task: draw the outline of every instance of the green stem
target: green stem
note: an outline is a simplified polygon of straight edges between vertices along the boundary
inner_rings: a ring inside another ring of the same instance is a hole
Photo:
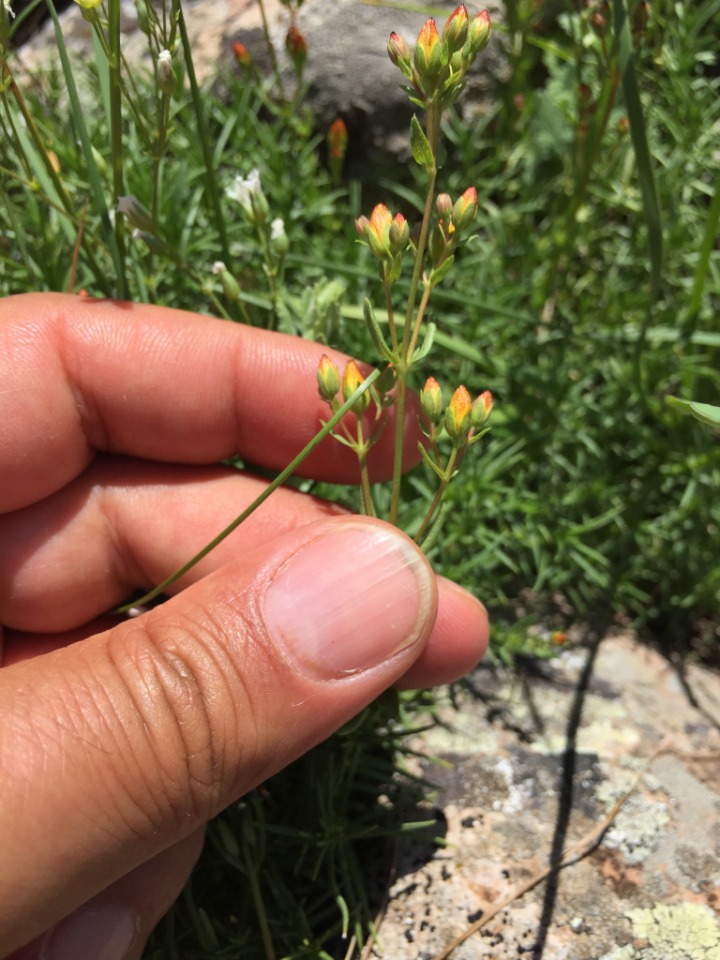
[[[181,5],[178,5],[177,20],[180,33],[184,57],[197,124],[197,128],[202,150],[206,174],[206,182],[208,193],[214,216],[215,224],[221,246],[223,260],[227,263],[231,261],[224,219],[213,165],[212,150],[205,121],[201,92],[197,83],[192,57],[192,52]]]
[[[276,80],[279,96],[282,101],[285,101],[285,94],[281,74],[277,60],[273,43],[271,38],[263,0],[257,0],[261,18],[263,31],[273,72]]]
[[[435,105],[430,104],[427,108],[426,133],[435,159],[433,166],[428,172],[428,183],[420,235],[417,246],[415,259],[408,297],[402,344],[400,352],[401,363],[396,365],[397,381],[397,392],[395,408],[395,433],[393,471],[389,519],[390,523],[397,525],[399,507],[403,454],[404,426],[410,351],[413,328],[412,320],[417,296],[417,291],[422,272],[431,218],[437,172],[437,152],[440,128],[440,112]]]
[[[419,544],[439,506],[452,476],[459,449],[457,446],[453,446],[444,472],[444,476],[438,488],[431,504],[413,540]]]
[[[367,465],[367,445],[365,442],[362,421],[362,416],[356,414],[357,424],[357,442],[356,451],[358,458],[360,468],[361,486],[364,510],[367,515],[372,517],[376,516],[369,479],[369,475]]]
[[[141,606],[155,599],[169,586],[175,582],[207,555],[243,522],[280,486],[284,483],[297,468],[334,428],[365,392],[381,375],[381,370],[374,370],[348,399],[333,415],[310,441],[290,463],[247,508],[202,549],[181,567],[157,586],[137,600],[130,601],[114,609],[112,614],[121,614],[136,606]]]
[[[120,0],[108,0],[108,30],[110,55],[108,63],[110,76],[110,112],[113,190],[115,200],[124,194],[122,116],[122,90],[121,67],[120,26]],[[116,210],[115,223],[115,234],[121,268],[117,280],[117,295],[122,299],[127,299],[128,291],[125,272],[126,253],[125,240],[125,218]]]
[[[387,282],[387,269],[385,264],[381,262],[380,269],[385,297],[389,332],[391,340],[391,345],[394,352],[397,352],[398,346],[397,332],[392,303],[392,285]]]

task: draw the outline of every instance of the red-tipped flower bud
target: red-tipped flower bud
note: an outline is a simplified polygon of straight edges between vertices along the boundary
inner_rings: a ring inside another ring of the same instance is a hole
[[[346,365],[343,375],[342,382],[342,398],[346,402],[361,385],[365,379],[354,360],[350,360]],[[353,412],[359,416],[366,410],[370,402],[370,394],[367,390],[355,403],[352,408]]]
[[[406,41],[396,33],[394,31],[390,36],[387,47],[389,56],[393,64],[395,64],[408,79],[412,79],[412,53],[410,48]]]
[[[327,137],[328,149],[330,157],[339,160],[343,159],[347,149],[349,137],[347,127],[343,119],[339,117],[334,120],[330,126]]]
[[[450,56],[462,48],[466,40],[468,31],[468,15],[467,10],[464,4],[460,4],[451,15],[447,18],[443,31],[443,41],[447,44],[448,52]]]
[[[471,397],[466,388],[461,385],[454,393],[445,413],[445,427],[448,434],[454,442],[462,441],[467,435],[471,427],[470,416],[472,405]]]
[[[297,73],[302,72],[304,66],[307,58],[307,44],[304,35],[295,24],[291,24],[286,35],[286,48],[295,69]]]
[[[317,372],[318,385],[320,397],[326,402],[331,403],[335,399],[340,387],[340,378],[338,369],[331,359],[325,354],[323,354],[320,361]]]
[[[488,419],[491,413],[493,405],[493,398],[491,392],[487,390],[478,396],[472,405],[471,414],[471,426],[476,429],[483,426]]]
[[[252,66],[252,59],[249,52],[243,43],[237,41],[232,43],[232,50],[236,63],[242,68],[247,69]]]
[[[454,204],[452,212],[452,222],[457,230],[461,230],[469,226],[477,213],[478,205],[477,190],[473,187],[469,187]]]
[[[490,38],[491,24],[489,13],[485,10],[479,13],[469,22],[467,37],[464,49],[464,56],[471,62],[475,57],[487,44]]]
[[[404,250],[408,243],[410,233],[409,226],[404,216],[399,212],[393,217],[388,230],[388,240],[391,254],[395,256],[403,250]]]
[[[443,65],[443,45],[440,39],[434,19],[430,18],[426,21],[421,30],[417,40],[413,56],[413,62],[417,78],[424,93],[429,96],[434,92],[436,82]]]
[[[425,417],[435,426],[439,425],[443,417],[444,407],[444,400],[441,387],[433,377],[429,377],[426,382],[420,394],[420,402],[422,411]]]

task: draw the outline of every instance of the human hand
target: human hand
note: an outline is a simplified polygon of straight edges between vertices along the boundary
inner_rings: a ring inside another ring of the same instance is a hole
[[[489,633],[484,608],[463,590],[434,575],[419,550],[396,529],[288,489],[280,489],[236,531],[174,586],[175,597],[134,621],[103,615],[136,588],[157,584],[216,534],[261,492],[263,480],[216,465],[234,452],[261,466],[281,469],[311,437],[327,411],[314,390],[321,347],[312,343],[173,310],[36,293],[0,300],[0,877],[0,955],[25,960],[113,960],[139,958],[150,931],[178,894],[199,854],[206,820],[341,726],[389,685],[428,686],[461,676],[481,658]],[[306,475],[351,483],[357,467],[351,451],[327,440],[302,464]],[[391,474],[390,428],[373,451],[375,479]],[[409,424],[407,460],[416,443]]]

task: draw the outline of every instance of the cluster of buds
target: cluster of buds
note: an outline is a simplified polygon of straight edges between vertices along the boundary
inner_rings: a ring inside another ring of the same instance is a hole
[[[445,193],[439,194],[436,199],[436,210],[438,219],[431,233],[429,243],[429,252],[433,266],[437,267],[451,255],[463,234],[471,224],[476,215],[478,207],[477,190],[473,187],[469,187],[454,203],[449,195]]]
[[[487,45],[490,34],[490,18],[487,11],[482,11],[470,20],[465,4],[460,4],[446,20],[441,38],[434,19],[428,19],[423,26],[417,39],[414,49],[396,33],[391,34],[388,44],[388,52],[391,60],[411,83],[421,105],[425,105],[431,101],[445,107],[453,103],[461,91],[463,77],[474,61],[478,53]]]
[[[317,373],[318,387],[320,397],[329,404],[334,413],[340,406],[338,394],[342,397],[342,402],[347,402],[350,398],[361,385],[365,379],[355,361],[351,359],[347,362],[341,380],[338,368],[327,355],[323,354],[321,358]],[[370,392],[366,391],[358,399],[352,408],[353,413],[360,417],[367,409],[371,399]]]
[[[405,218],[401,213],[397,213],[393,216],[385,204],[377,204],[373,210],[369,219],[363,215],[355,221],[356,228],[361,237],[367,244],[372,252],[378,259],[390,262],[394,261],[406,248],[410,239],[410,233],[409,226]]]
[[[485,432],[485,426],[491,414],[493,403],[492,393],[486,390],[473,401],[465,386],[459,386],[454,392],[450,401],[446,407],[441,387],[433,377],[429,377],[420,394],[421,410],[429,425],[429,430],[421,423],[421,428],[427,437],[435,442],[443,429],[455,446],[465,446],[477,441]]]

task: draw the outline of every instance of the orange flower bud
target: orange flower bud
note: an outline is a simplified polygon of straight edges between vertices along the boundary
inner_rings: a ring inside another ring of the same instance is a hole
[[[467,37],[468,29],[468,15],[467,10],[464,4],[460,4],[451,15],[447,18],[443,31],[443,40],[447,45],[449,54],[451,55],[462,48]]]
[[[477,190],[473,187],[469,187],[456,202],[453,207],[452,216],[452,220],[454,225],[457,230],[461,230],[468,226],[472,221],[477,213],[478,205]]]
[[[417,40],[413,57],[413,62],[416,74],[424,94],[429,95],[433,93],[437,79],[443,64],[443,45],[440,39],[434,19],[430,18],[424,23]]]
[[[330,126],[327,137],[329,156],[340,161],[344,158],[349,140],[347,127],[343,119],[339,117],[334,120]]]
[[[307,44],[304,35],[295,24],[291,24],[286,35],[286,48],[295,68],[296,72],[300,73],[304,67],[307,57]]]
[[[471,416],[471,427],[478,428],[484,425],[491,413],[493,405],[493,398],[491,392],[486,390],[476,398],[472,405]]]
[[[557,646],[561,646],[565,644],[567,640],[567,635],[562,631],[558,630],[553,632],[550,639],[553,644]]]
[[[403,215],[398,213],[393,217],[386,205],[379,204],[373,209],[370,219],[363,216],[359,217],[355,222],[356,229],[366,241],[373,254],[380,259],[392,259],[406,246],[409,240],[409,227]]]
[[[346,402],[361,385],[365,379],[354,360],[350,360],[346,365],[343,375],[342,382],[342,392],[343,400]],[[353,412],[359,416],[366,410],[370,402],[370,394],[367,390],[356,402],[352,408]]]
[[[422,411],[424,415],[433,425],[437,426],[442,419],[444,408],[444,400],[441,387],[433,377],[428,377],[424,386],[420,394],[420,402]]]
[[[232,49],[235,60],[238,65],[245,69],[252,67],[252,58],[249,52],[243,43],[237,41],[232,43]]]
[[[445,427],[450,438],[455,442],[463,440],[467,435],[471,426],[470,417],[472,406],[470,395],[465,387],[461,385],[455,391],[445,413]]]
[[[331,403],[335,399],[340,387],[340,378],[338,369],[331,359],[325,354],[323,354],[320,361],[317,372],[317,377],[320,397],[325,401]]]

